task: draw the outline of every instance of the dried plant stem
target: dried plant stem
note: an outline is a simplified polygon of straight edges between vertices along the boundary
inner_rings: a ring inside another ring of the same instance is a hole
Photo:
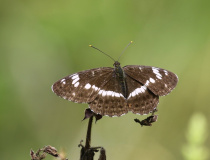
[[[96,120],[101,118],[95,115],[91,115],[87,118],[89,118],[89,122],[88,123],[86,139],[85,146],[82,145],[82,139],[78,146],[81,147],[80,156],[80,160],[94,160],[95,152],[101,151],[100,152],[99,159],[97,160],[106,160],[106,152],[104,148],[102,147],[91,147],[91,134],[93,119],[93,117],[96,117]],[[60,160],[69,160],[62,154],[58,154],[57,149],[51,146],[47,146],[43,148],[38,150],[39,151],[35,152],[32,150],[30,151],[31,159],[32,160],[41,160],[45,159],[46,155],[48,154],[57,158]]]
[[[93,118],[93,117],[92,115],[89,119],[87,131],[86,139],[85,150],[89,149],[91,145],[91,133]]]

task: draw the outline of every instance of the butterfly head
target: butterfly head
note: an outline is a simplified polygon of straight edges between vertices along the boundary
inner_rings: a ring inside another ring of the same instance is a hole
[[[120,67],[120,63],[117,61],[115,61],[113,65],[116,69],[117,68]]]
[[[112,65],[114,66],[115,74],[116,74],[118,78],[119,76],[122,80],[124,76],[124,74],[123,69],[121,67],[119,62],[118,61],[114,61],[116,62]]]

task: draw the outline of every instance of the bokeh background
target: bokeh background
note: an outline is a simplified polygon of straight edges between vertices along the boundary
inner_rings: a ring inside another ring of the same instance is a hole
[[[174,1],[162,0],[147,1],[143,0],[108,0],[104,1],[94,0],[83,1],[73,0],[34,0],[30,1],[22,0],[15,1],[7,0],[0,0],[0,159],[4,160],[8,159],[25,160],[31,159],[29,153],[30,149],[37,150],[46,145],[51,145],[65,152],[69,160],[78,159],[80,150],[77,146],[81,139],[85,140],[86,130],[88,121],[82,121],[87,104],[75,104],[57,97],[51,90],[51,85],[59,79],[67,75],[83,70],[105,66],[113,66],[113,61],[99,52],[89,47],[90,43],[117,59],[130,40],[135,41],[125,52],[120,60],[122,65],[149,65],[164,68],[174,72],[179,76],[179,82],[176,88],[170,95],[160,98],[158,120],[152,127],[141,127],[132,120],[136,118],[143,119],[146,117],[130,113],[118,118],[105,117],[93,125],[92,146],[102,146],[107,150],[107,160],[125,160],[130,159],[135,160],[140,159],[149,160],[153,159],[160,160],[205,160],[210,159],[209,151],[210,147],[209,129],[210,113],[210,2],[206,0],[178,0]],[[54,158],[47,156],[49,160]]]

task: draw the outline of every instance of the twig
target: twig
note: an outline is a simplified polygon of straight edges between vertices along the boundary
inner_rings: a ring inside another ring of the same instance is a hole
[[[104,148],[102,147],[91,147],[91,131],[92,129],[93,117],[97,118],[95,119],[97,120],[102,118],[91,111],[90,110],[86,110],[86,115],[84,119],[89,118],[89,120],[87,130],[86,141],[85,146],[81,145],[82,141],[80,142],[79,147],[82,147],[80,154],[80,160],[93,160],[95,155],[95,152],[98,152],[100,148],[100,153],[99,160],[106,160],[106,153]]]
[[[90,148],[91,144],[91,133],[93,118],[93,117],[92,115],[89,119],[87,131],[86,140],[85,148],[86,150]]]

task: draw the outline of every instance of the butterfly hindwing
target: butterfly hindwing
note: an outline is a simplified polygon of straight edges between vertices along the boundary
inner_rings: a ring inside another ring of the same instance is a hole
[[[63,98],[74,102],[81,103],[88,103],[95,99],[95,98],[100,90],[100,88],[104,86],[109,80],[110,79],[113,72],[113,68],[105,67],[101,67],[103,68],[98,68],[79,72],[68,76],[61,79],[53,84],[52,89],[54,93]]]
[[[148,114],[154,110],[157,106],[159,101],[159,96],[158,96],[153,93],[144,85],[132,78],[127,75],[126,78],[127,85],[128,91],[127,106],[128,104],[129,111],[131,111],[135,114],[139,114],[144,115]]]
[[[113,73],[108,83],[107,83],[102,87],[98,93],[97,97],[90,103],[89,102],[89,107],[96,113],[103,115],[107,115],[111,117],[114,116],[122,116],[120,115],[125,114],[129,111],[128,110],[126,103],[126,100],[122,92],[121,86],[117,78],[113,71]]]
[[[125,73],[137,81],[143,84],[149,88],[149,90],[153,92],[155,95],[162,96],[169,94],[175,87],[178,81],[178,77],[173,73],[164,69],[148,66],[129,65],[124,67],[123,68],[125,72]]]

